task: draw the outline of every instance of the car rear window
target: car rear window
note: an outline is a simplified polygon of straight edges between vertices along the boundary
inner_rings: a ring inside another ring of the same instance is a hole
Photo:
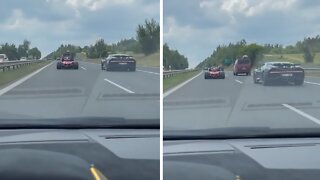
[[[273,63],[272,66],[275,66],[280,68],[284,68],[293,66],[293,64],[289,63]]]
[[[0,58],[3,59],[4,59],[4,55],[0,55]]]
[[[238,64],[250,64],[250,60],[246,58],[244,59],[240,59],[238,60]]]

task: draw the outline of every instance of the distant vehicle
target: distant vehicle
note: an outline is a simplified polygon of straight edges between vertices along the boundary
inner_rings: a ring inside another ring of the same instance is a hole
[[[261,82],[265,86],[270,84],[274,82],[283,82],[288,83],[292,82],[296,85],[302,85],[304,81],[305,76],[304,69],[298,65],[288,62],[267,62],[253,71],[253,79],[254,83],[258,83]]]
[[[117,70],[123,70],[127,71],[127,70],[131,71],[135,71],[136,69],[136,60],[131,56],[124,54],[111,54],[103,61],[101,61],[101,69],[108,71]]]
[[[27,58],[26,57],[22,57],[21,56],[20,61],[27,61]]]
[[[9,61],[9,60],[6,54],[0,54],[0,64],[1,62],[5,62]]]
[[[57,61],[60,61],[62,59],[60,58],[56,58]]]
[[[79,65],[78,62],[74,61],[74,59],[73,55],[69,52],[67,50],[67,52],[63,54],[60,61],[58,62],[57,63],[57,69],[79,69]]]
[[[250,58],[246,55],[245,55],[240,58],[236,60],[233,68],[233,73],[236,77],[239,74],[243,74],[250,75],[251,73],[251,62]]]
[[[224,68],[222,67],[211,67],[206,73],[205,71],[204,78],[207,79],[225,79],[225,75]]]

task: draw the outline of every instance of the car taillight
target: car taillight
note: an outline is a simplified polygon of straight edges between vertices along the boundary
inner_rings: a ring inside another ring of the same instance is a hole
[[[271,68],[269,71],[270,74],[278,74],[282,72],[277,68]]]

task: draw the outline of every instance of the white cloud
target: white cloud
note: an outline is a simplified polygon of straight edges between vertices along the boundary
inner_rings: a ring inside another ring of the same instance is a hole
[[[66,3],[68,5],[75,9],[84,8],[88,9],[92,11],[95,11],[109,6],[120,5],[129,5],[134,2],[132,1],[134,0],[67,0]]]
[[[215,47],[219,44],[223,44],[232,41],[238,37],[236,32],[231,29],[227,27],[223,27],[204,29],[200,27],[196,27],[189,25],[184,25],[186,26],[179,25],[175,17],[166,17],[165,20],[163,36],[164,38],[164,43],[168,43],[170,47],[174,49],[178,49],[180,53],[184,54],[189,59],[190,67],[194,67],[201,61],[210,54]]]
[[[46,32],[48,30],[52,31],[57,35],[61,35],[65,34],[77,27],[74,21],[70,20],[66,20],[51,22],[40,21],[39,19],[35,18],[27,18],[25,17],[23,12],[19,9],[14,9],[12,12],[11,16],[9,17],[7,21],[0,25],[1,30],[19,31],[20,34],[29,34],[40,35],[36,32],[42,33]]]
[[[310,2],[306,5],[297,0],[205,0],[194,0],[187,5],[176,3],[171,3],[177,7],[170,6],[167,10],[169,16],[164,15],[164,42],[168,42],[169,46],[177,50],[188,57],[190,64],[196,65],[205,58],[209,56],[216,47],[221,44],[227,44],[230,42],[236,42],[243,39],[250,43],[257,43],[261,44],[268,43],[278,43],[286,45],[293,44],[297,41],[302,39],[307,36],[314,36],[319,34],[320,30],[320,13],[319,15],[320,8],[319,4]],[[197,22],[193,19],[184,18],[189,16],[180,13],[190,13],[185,8],[190,9],[190,5],[194,5],[194,1],[198,1],[198,6],[194,6],[193,16],[199,17],[200,22]]]
[[[244,15],[248,17],[253,16],[260,14],[263,14],[268,11],[286,11],[292,7],[296,2],[296,0],[265,0],[261,1],[253,0],[214,0],[216,1],[208,0],[204,0],[204,1],[199,2],[200,8],[204,9],[209,10],[215,9],[215,11],[219,9],[226,12],[227,13],[231,16],[235,16],[240,14]]]

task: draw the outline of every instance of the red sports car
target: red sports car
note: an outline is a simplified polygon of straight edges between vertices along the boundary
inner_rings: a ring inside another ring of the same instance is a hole
[[[207,72],[205,72],[204,77],[206,79],[225,79],[225,73],[223,67],[211,67],[213,68],[209,68]]]
[[[67,52],[63,54],[60,61],[57,62],[57,69],[78,69],[79,67],[79,66],[78,62],[74,61],[74,57],[73,56],[70,52]]]

